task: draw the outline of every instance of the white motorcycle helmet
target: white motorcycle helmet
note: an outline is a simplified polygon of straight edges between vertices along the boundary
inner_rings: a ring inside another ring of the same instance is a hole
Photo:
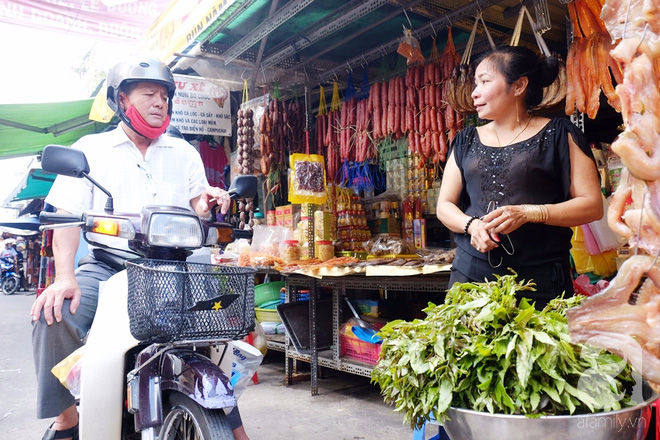
[[[164,63],[156,58],[146,57],[132,57],[116,65],[109,71],[106,82],[107,84],[107,98],[108,106],[118,115],[120,119],[136,132],[145,135],[135,128],[119,104],[119,94],[127,84],[137,82],[153,82],[161,84],[166,87],[168,95],[168,115],[171,116],[172,112],[172,101],[176,87],[172,73],[169,67]]]

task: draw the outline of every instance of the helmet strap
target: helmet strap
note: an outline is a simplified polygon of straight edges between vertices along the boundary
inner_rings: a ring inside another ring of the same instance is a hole
[[[161,136],[166,131],[170,121],[170,117],[169,113],[161,127],[153,127],[149,125],[135,108],[134,106],[130,105],[125,112],[126,119],[124,121],[132,130],[148,139],[155,139]]]

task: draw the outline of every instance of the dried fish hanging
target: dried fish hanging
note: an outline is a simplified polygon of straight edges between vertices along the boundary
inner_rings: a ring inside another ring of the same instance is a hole
[[[560,103],[566,96],[566,67],[564,62],[557,57],[559,61],[559,74],[553,83],[544,88],[542,101],[536,106],[529,109],[532,111],[554,107]],[[524,18],[526,17],[532,29],[536,29],[537,25],[531,16],[527,7],[523,5],[520,10],[518,18],[511,42],[511,46],[517,46],[521,35]],[[538,32],[533,32],[537,45],[543,57],[551,57],[552,55],[542,36]]]
[[[574,0],[567,5],[574,38],[566,58],[566,66],[567,88],[565,110],[566,115],[572,115],[576,110],[586,114],[589,118],[594,119],[599,109],[601,88],[609,103],[616,111],[621,111],[621,100],[615,91],[612,79],[619,85],[623,80],[623,74],[620,63],[612,57],[611,51],[614,47],[614,42],[622,36],[608,34],[600,17],[602,8],[605,18],[613,9],[604,9],[601,1]],[[617,21],[616,29],[622,25]]]
[[[454,67],[452,74],[448,80],[449,84],[447,91],[447,101],[450,106],[454,108],[457,112],[465,114],[474,113],[475,109],[471,95],[474,87],[474,66],[469,65],[479,23],[481,20],[492,50],[496,47],[488,29],[483,21],[482,14],[478,14],[475,18],[475,21],[463,55],[459,64]]]

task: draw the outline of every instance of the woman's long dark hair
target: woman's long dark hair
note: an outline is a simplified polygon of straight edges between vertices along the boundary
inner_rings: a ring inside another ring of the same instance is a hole
[[[508,45],[498,47],[479,60],[479,63],[487,60],[494,66],[497,71],[503,75],[508,85],[512,85],[517,80],[522,77],[528,77],[528,85],[526,90],[525,103],[528,108],[532,108],[538,105],[543,99],[543,88],[552,84],[559,74],[559,61],[553,57],[540,56],[530,49],[520,46],[509,46]]]

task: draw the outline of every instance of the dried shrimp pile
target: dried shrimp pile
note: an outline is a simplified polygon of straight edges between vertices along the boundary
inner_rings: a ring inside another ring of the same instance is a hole
[[[660,265],[657,260],[660,249],[660,123],[658,106],[660,102],[660,17],[657,3],[643,0],[607,0],[603,6],[601,16],[610,35],[617,43],[610,53],[614,60],[622,66],[623,72],[622,82],[615,89],[620,102],[625,129],[614,142],[611,147],[621,158],[626,167],[608,212],[608,223],[615,232],[627,238],[629,243],[636,251],[621,267],[616,277],[606,289],[584,301],[580,307],[568,311],[570,333],[575,342],[585,342],[608,349],[627,359],[656,389],[660,389]]]

